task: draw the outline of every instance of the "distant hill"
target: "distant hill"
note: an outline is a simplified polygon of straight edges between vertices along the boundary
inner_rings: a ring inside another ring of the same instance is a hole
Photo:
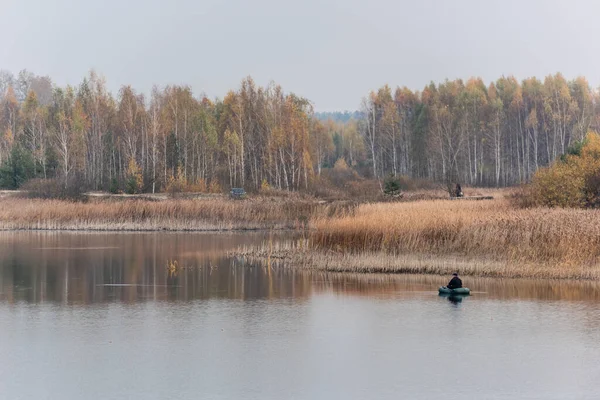
[[[315,117],[320,120],[324,121],[328,120],[332,120],[337,122],[341,122],[345,123],[351,119],[360,119],[360,111],[336,111],[334,112],[316,112]]]

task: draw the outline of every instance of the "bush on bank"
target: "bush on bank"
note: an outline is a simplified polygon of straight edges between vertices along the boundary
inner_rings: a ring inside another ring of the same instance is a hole
[[[557,207],[591,208],[600,206],[600,135],[590,131],[583,142],[574,144],[565,155],[548,167],[539,169],[534,176],[531,184],[526,195],[528,199],[527,204],[540,206]]]

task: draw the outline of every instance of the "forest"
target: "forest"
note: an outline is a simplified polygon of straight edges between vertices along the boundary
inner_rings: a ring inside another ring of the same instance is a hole
[[[387,85],[364,95],[359,111],[343,113],[316,113],[309,99],[287,92],[275,82],[261,88],[249,76],[222,98],[213,99],[194,94],[189,86],[154,87],[149,95],[125,85],[114,96],[108,89],[104,78],[92,71],[78,86],[58,87],[49,77],[36,75],[25,70],[15,75],[6,71],[0,72],[0,188],[17,189],[30,180],[93,190],[134,193],[167,191],[175,187],[182,191],[218,192],[230,187],[243,187],[250,191],[271,188],[292,191],[314,191],[316,187],[340,185],[340,174],[357,181],[381,181],[394,177],[443,183],[459,183],[474,186],[502,187],[528,182],[536,171],[566,153],[569,146],[582,141],[588,130],[596,130],[600,115],[600,94],[582,77],[567,81],[560,73],[540,79],[533,77],[520,81],[510,76],[488,83],[479,78],[431,83],[419,91]]]

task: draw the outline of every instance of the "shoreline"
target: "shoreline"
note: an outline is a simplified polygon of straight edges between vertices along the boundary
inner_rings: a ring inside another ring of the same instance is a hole
[[[149,232],[170,231],[189,232],[258,231],[306,229],[311,219],[321,216],[335,215],[347,209],[348,205],[341,203],[320,204],[314,201],[300,199],[286,200],[268,197],[239,200],[209,198],[205,199],[177,199],[158,201],[134,199],[125,201],[102,200],[90,202],[78,202],[62,200],[49,200],[14,198],[0,198],[0,231],[36,230],[43,231],[142,231]]]
[[[423,200],[411,202],[386,202],[351,204],[346,202],[322,203],[313,199],[258,197],[242,201],[222,199],[174,199],[157,202],[144,200],[81,202],[71,202],[62,200],[0,199],[0,232],[145,233],[267,233],[290,235],[274,241],[267,237],[261,244],[234,252],[228,255],[285,267],[333,272],[447,275],[458,271],[461,275],[484,277],[600,280],[600,210],[589,210],[546,208],[517,208],[505,196],[486,202],[475,201]]]
[[[50,232],[97,233],[241,233],[245,232],[250,233],[263,233],[274,232],[278,233],[287,232],[299,232],[298,228],[290,227],[281,227],[233,228],[216,228],[212,229],[208,228],[185,228],[181,229],[177,228],[140,228],[138,229],[132,228],[117,229],[111,228],[29,228],[19,227],[21,228],[0,228],[0,233],[21,232]]]
[[[453,255],[445,256],[430,254],[410,254],[394,255],[383,253],[341,254],[316,250],[279,249],[271,251],[265,247],[248,249],[240,249],[228,254],[231,256],[273,267],[346,274],[407,275],[448,276],[457,271],[462,276],[482,278],[515,279],[540,279],[582,281],[600,281],[600,265],[569,265],[530,263],[524,263]]]

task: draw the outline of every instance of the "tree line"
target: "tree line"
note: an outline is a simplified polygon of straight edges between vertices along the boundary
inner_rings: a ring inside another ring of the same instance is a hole
[[[74,185],[91,190],[160,192],[177,185],[184,190],[208,191],[240,186],[253,190],[270,187],[286,190],[308,190],[316,185],[326,184],[322,171],[342,162],[356,171],[356,176],[382,180],[391,175],[483,186],[503,186],[528,181],[537,169],[548,164],[565,152],[572,142],[581,140],[589,129],[596,127],[600,113],[599,94],[581,77],[571,81],[558,74],[539,80],[533,77],[520,82],[512,77],[503,77],[487,85],[479,78],[432,83],[420,91],[385,86],[367,95],[359,112],[345,113],[336,120],[314,113],[312,104],[305,98],[286,92],[278,85],[259,86],[249,77],[221,99],[210,99],[203,95],[195,96],[189,86],[154,87],[148,97],[129,86],[123,86],[115,97],[108,91],[105,80],[92,71],[78,86],[59,87],[49,78],[22,71],[16,77],[3,70],[0,75],[0,186],[13,189],[32,178],[52,180],[65,186]]]
[[[460,79],[437,84],[432,83],[419,92],[413,92],[405,87],[393,91],[387,85],[372,93],[363,101],[361,128],[374,176],[382,177],[388,174],[401,174],[449,183],[458,182],[481,186],[507,186],[529,181],[538,168],[548,165],[567,150],[572,143],[580,142],[589,130],[597,128],[600,115],[600,93],[592,89],[583,76],[569,82],[560,74],[548,76],[542,81],[534,77],[519,81],[513,77],[503,77],[487,85],[480,78],[471,78],[465,82]]]
[[[244,79],[237,90],[229,92],[223,99],[211,100],[204,96],[195,97],[188,86],[168,86],[162,89],[154,88],[148,98],[129,86],[123,86],[115,99],[108,91],[104,79],[92,73],[77,86],[35,88],[32,82],[40,79],[34,75],[20,74],[18,79],[4,73],[6,88],[0,103],[0,162],[8,174],[59,180],[67,187],[72,182],[92,190],[127,188],[136,191],[156,192],[164,190],[174,182],[204,190],[225,185],[257,188],[267,185],[289,190],[307,188],[314,173],[312,145],[325,132],[320,124],[312,118],[312,106],[306,99],[284,92],[280,86],[257,87],[251,78]],[[9,180],[3,185],[15,187],[23,180]]]

